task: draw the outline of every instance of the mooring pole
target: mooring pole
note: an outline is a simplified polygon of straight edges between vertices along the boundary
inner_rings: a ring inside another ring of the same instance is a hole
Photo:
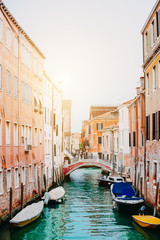
[[[10,219],[12,218],[12,187],[10,187],[10,202],[9,207]]]
[[[156,216],[157,207],[158,199],[159,186],[159,182],[157,182],[156,187],[156,192],[155,203],[153,216]]]

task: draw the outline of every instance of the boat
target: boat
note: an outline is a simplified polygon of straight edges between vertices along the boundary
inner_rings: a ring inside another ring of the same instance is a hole
[[[65,198],[66,197],[64,188],[62,186],[58,186],[60,187],[55,188],[50,191],[45,193],[44,197],[42,199],[44,200],[44,204],[47,205],[49,203],[61,203]]]
[[[160,226],[160,219],[151,215],[134,215],[132,216],[134,221],[140,226],[144,228],[152,228],[152,229],[156,228]]]
[[[119,182],[124,182],[124,179],[122,177],[115,175],[111,175],[107,177],[105,176],[101,177],[103,178],[98,179],[99,184],[102,185],[109,186],[114,183]]]
[[[23,209],[10,220],[10,222],[13,226],[18,227],[23,227],[31,223],[39,218],[42,212],[44,207],[44,203],[43,201],[39,201],[39,202],[31,204],[32,205],[29,205]]]
[[[138,211],[138,209],[142,206],[144,202],[144,198],[142,197],[137,197],[135,196],[135,192],[133,188],[130,183],[122,182],[120,183],[114,183],[111,187],[111,191],[113,199],[113,204],[114,208],[118,210],[119,211],[130,212],[134,212],[134,213]]]

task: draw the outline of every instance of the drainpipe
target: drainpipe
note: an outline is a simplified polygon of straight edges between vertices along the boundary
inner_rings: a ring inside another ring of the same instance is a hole
[[[20,178],[20,141],[21,143],[20,138],[20,98],[21,100],[20,95],[20,31],[18,31],[18,162],[19,176]]]
[[[52,178],[52,186],[54,183],[54,153],[53,142],[54,144],[53,139],[53,129],[54,131],[53,124],[53,120],[54,122],[53,115],[53,101],[54,97],[53,99],[54,94],[54,90],[53,83],[52,84],[52,175],[53,173]]]

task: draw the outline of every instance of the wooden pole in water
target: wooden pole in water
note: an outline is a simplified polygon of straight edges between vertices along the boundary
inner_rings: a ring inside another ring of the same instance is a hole
[[[46,192],[46,176],[47,175],[43,174],[44,186]]]
[[[21,209],[23,209],[23,183],[21,183]]]
[[[140,173],[138,173],[138,176],[136,189],[136,196],[138,196],[139,188],[139,183],[140,177]]]
[[[140,197],[142,197],[142,176],[140,179]]]
[[[153,216],[156,216],[157,207],[158,199],[159,186],[159,182],[157,182],[156,187],[156,191],[155,204],[154,209]]]
[[[10,219],[12,218],[12,187],[10,187],[10,202],[9,207]]]
[[[40,177],[38,175],[38,193],[40,197]]]

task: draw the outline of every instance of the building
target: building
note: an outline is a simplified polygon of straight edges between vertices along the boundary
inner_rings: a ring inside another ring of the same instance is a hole
[[[160,119],[160,1],[156,1],[156,2],[143,27],[141,32],[143,40],[143,69],[145,76],[145,106],[146,112],[145,111],[146,120],[145,118],[146,137],[145,135],[146,143],[146,158],[144,162],[145,166],[145,179],[147,183],[145,185],[145,193],[147,201],[152,205],[154,205],[156,193],[156,185],[160,180]]]
[[[1,204],[0,211],[0,217],[9,213],[10,192],[11,188],[13,193],[12,204],[12,209],[16,208],[20,203],[22,195],[25,202],[26,201],[33,197],[34,192],[40,193],[42,188],[42,179],[41,175],[43,170],[44,156],[44,140],[43,136],[44,122],[43,95],[43,65],[45,57],[35,44],[21,27],[3,3],[4,2],[0,1],[0,200]],[[21,190],[23,187],[23,196]]]
[[[77,152],[78,154],[81,147],[81,133],[74,132],[76,133],[72,133],[71,142],[71,151],[72,155],[75,155]]]
[[[62,127],[63,121],[63,117],[62,104],[62,100],[63,96],[62,91],[60,85],[53,84],[53,124],[54,128],[53,135],[53,145],[54,163],[54,172],[57,172],[54,174],[54,178],[57,173],[57,175],[61,175],[61,169],[64,162],[63,145],[63,125]]]
[[[102,152],[102,131],[100,131],[104,128],[118,123],[118,112],[116,111],[112,111],[114,112],[108,112],[99,116],[97,116],[88,120],[83,123],[82,136],[82,142],[83,152],[84,150],[86,154],[86,157],[97,158],[97,157],[101,158],[103,157]]]
[[[129,111],[129,147],[130,155],[129,160],[126,171],[127,175],[126,177],[130,179],[135,188],[139,185],[139,189],[141,193],[143,192],[144,194],[143,188],[144,190],[144,155],[145,135],[145,104],[144,83],[144,79],[145,78],[141,77],[140,82],[140,87],[137,87],[137,95],[135,98],[128,107]],[[139,183],[138,185],[138,181],[140,181]]]
[[[52,144],[53,140],[53,124],[52,120],[53,112],[53,84],[45,71],[44,73],[44,97],[44,167],[43,174],[45,174],[46,180],[46,186],[42,186],[47,188],[50,187],[53,181],[53,174],[54,168],[53,170],[54,162],[54,158],[52,152],[53,152],[53,148]]]
[[[107,161],[111,164],[111,168],[113,173],[118,172],[118,160],[119,142],[119,128],[118,124],[116,124],[102,129],[102,149],[103,159]]]
[[[71,151],[71,109],[72,101],[70,100],[63,100],[63,104],[62,102],[63,108],[63,124],[64,140],[64,150],[65,150],[70,153]]]
[[[90,119],[91,119],[100,115],[102,115],[108,112],[113,111],[117,109],[117,106],[113,106],[107,105],[109,106],[105,105],[94,105],[90,107]]]
[[[134,100],[130,100],[122,104],[118,107],[119,113],[119,146],[118,163],[118,172],[122,173],[121,174],[121,175],[126,176],[127,172],[127,168],[130,166],[129,163],[129,158],[130,154],[129,147],[129,112],[128,107],[131,103]]]

